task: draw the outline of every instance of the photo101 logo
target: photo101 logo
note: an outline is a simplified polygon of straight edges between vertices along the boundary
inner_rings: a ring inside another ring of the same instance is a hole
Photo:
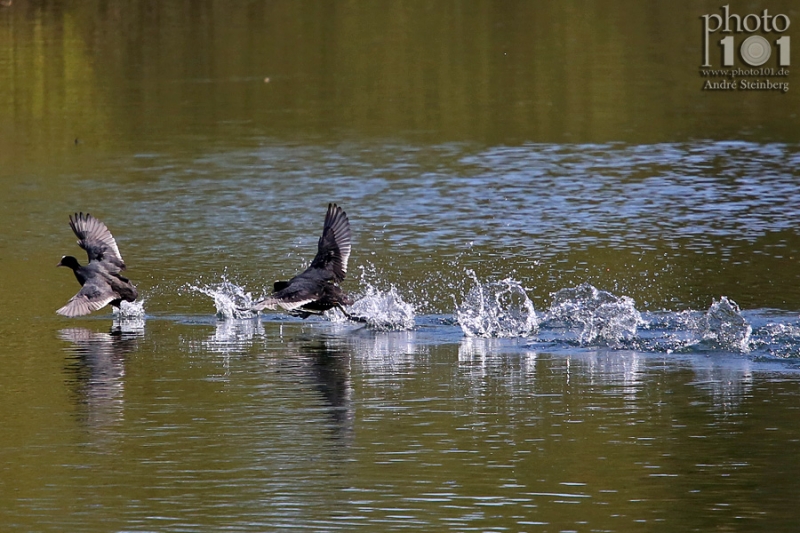
[[[791,55],[791,37],[786,33],[792,23],[786,14],[770,14],[767,8],[760,13],[739,14],[731,12],[728,4],[720,7],[720,13],[705,14],[701,16],[703,31],[703,60],[700,73],[705,80],[702,90],[751,90],[789,92],[788,80]],[[721,47],[718,55],[713,51],[716,46]],[[737,54],[740,62],[736,61]]]

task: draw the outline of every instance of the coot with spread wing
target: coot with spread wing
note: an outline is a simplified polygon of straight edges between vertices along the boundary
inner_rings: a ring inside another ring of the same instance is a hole
[[[343,306],[350,305],[354,302],[339,286],[346,274],[351,248],[351,234],[349,221],[344,209],[331,202],[326,213],[322,235],[318,242],[318,251],[310,266],[304,271],[288,281],[279,281],[274,283],[272,294],[251,306],[252,311],[281,308],[296,316],[306,318],[312,314],[320,314],[329,309],[338,308],[344,312]]]
[[[119,274],[126,267],[113,236],[103,223],[89,214],[76,213],[73,218],[71,214],[69,224],[78,239],[78,245],[87,252],[89,263],[82,266],[74,256],[64,256],[57,266],[64,266],[72,269],[78,281],[82,286],[79,292],[68,301],[66,305],[57,310],[58,314],[70,317],[85,315],[109,305],[119,307],[121,301],[134,302],[138,296],[136,288],[128,279]]]

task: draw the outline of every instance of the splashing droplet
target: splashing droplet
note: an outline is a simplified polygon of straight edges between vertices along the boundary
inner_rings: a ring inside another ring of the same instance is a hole
[[[140,298],[133,302],[120,301],[120,307],[112,307],[112,313],[115,320],[125,321],[130,320],[142,320],[145,316],[145,310],[144,308],[145,298]]]
[[[254,316],[254,313],[248,310],[253,305],[253,299],[250,293],[245,291],[243,287],[229,281],[224,276],[222,282],[215,284],[199,286],[190,284],[186,286],[192,290],[213,298],[216,310],[217,317],[222,319],[233,318],[248,318]]]
[[[699,324],[702,329],[699,332],[703,343],[709,344],[713,347],[728,350],[748,352],[750,348],[749,344],[752,328],[741,314],[739,306],[733,301],[724,296],[718,301],[714,300],[704,318]]]
[[[547,319],[563,322],[566,326],[575,326],[579,344],[585,345],[599,341],[615,346],[624,340],[630,340],[636,336],[637,326],[642,320],[640,313],[636,310],[634,300],[626,296],[619,297],[609,292],[599,290],[587,282],[576,287],[562,289],[552,294],[553,298]]]
[[[520,337],[529,335],[537,330],[538,322],[533,304],[520,283],[510,278],[495,282],[480,283],[472,270],[466,272],[473,278],[475,284],[455,311],[456,318],[465,335],[472,337]]]
[[[382,291],[369,284],[364,295],[346,310],[354,317],[357,317],[367,323],[372,328],[384,331],[412,329],[415,325],[415,318],[414,307],[410,303],[406,303],[393,285],[388,291]]]

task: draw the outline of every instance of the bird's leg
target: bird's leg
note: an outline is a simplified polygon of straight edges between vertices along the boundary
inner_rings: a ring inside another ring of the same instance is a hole
[[[353,322],[362,323],[367,323],[367,318],[365,317],[352,315],[347,311],[345,309],[342,305],[337,305],[338,309],[344,314],[347,319]]]

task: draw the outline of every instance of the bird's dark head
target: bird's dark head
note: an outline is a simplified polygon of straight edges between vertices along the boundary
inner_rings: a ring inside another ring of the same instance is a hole
[[[75,270],[80,267],[80,265],[75,257],[71,256],[63,256],[60,262],[55,266],[60,267],[62,266],[72,268],[70,269]]]

